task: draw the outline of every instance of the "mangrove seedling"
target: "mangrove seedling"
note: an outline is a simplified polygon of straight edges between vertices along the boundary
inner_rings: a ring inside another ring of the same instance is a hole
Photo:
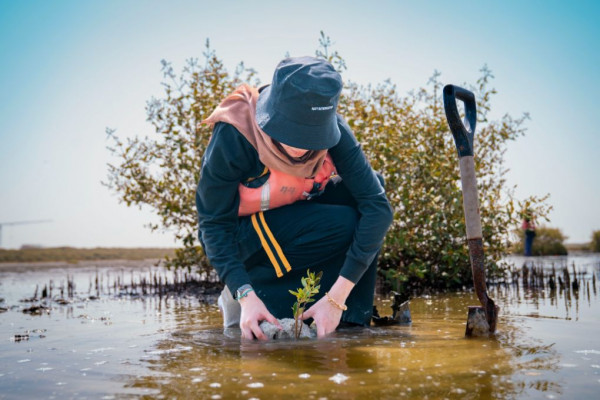
[[[314,302],[313,296],[319,293],[320,285],[320,280],[322,276],[322,271],[315,275],[308,270],[307,272],[307,276],[301,278],[302,287],[295,291],[289,290],[290,293],[296,297],[296,301],[292,307],[294,319],[294,335],[297,340],[300,336],[303,322],[302,321],[304,312],[307,304]]]

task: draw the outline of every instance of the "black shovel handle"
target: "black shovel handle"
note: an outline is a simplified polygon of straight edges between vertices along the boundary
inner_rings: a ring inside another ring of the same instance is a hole
[[[453,85],[446,85],[443,90],[443,94],[444,106],[447,120],[454,138],[459,157],[469,156],[473,156],[473,139],[476,126],[477,115],[476,112],[476,103],[474,94],[466,89]],[[456,103],[456,99],[463,101],[465,107],[466,121],[469,126],[465,126],[461,120]]]

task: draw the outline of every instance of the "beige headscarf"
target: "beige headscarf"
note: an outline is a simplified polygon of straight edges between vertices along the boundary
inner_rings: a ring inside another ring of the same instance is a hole
[[[269,168],[295,176],[306,178],[315,176],[323,163],[328,150],[315,151],[306,159],[301,162],[290,157],[279,148],[267,134],[262,131],[256,122],[255,115],[256,105],[259,93],[257,88],[244,84],[236,89],[232,94],[225,98],[209,117],[201,122],[213,125],[218,122],[224,122],[233,125],[252,145],[258,152],[260,161]]]

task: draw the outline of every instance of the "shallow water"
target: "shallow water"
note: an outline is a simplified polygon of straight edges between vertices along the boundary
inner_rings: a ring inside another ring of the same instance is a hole
[[[203,304],[193,297],[121,296],[98,289],[99,299],[95,301],[95,276],[108,283],[117,276],[122,280],[136,279],[141,273],[105,267],[74,269],[33,270],[25,273],[0,271],[0,307],[8,308],[0,317],[0,398],[223,398],[261,399],[289,397],[322,399],[385,398],[595,398],[600,388],[600,303],[597,291],[600,255],[582,257],[532,259],[547,271],[574,263],[580,272],[578,292],[570,288],[532,288],[522,283],[493,286],[489,293],[501,309],[497,336],[490,338],[468,339],[464,337],[467,307],[478,303],[472,292],[419,297],[411,301],[412,326],[343,330],[324,340],[314,341],[260,343],[241,341],[237,329],[223,333],[217,306]],[[59,288],[68,273],[75,284],[75,301],[62,305],[52,301],[50,312],[39,315],[24,314],[22,310],[32,304],[18,302],[52,279],[56,280],[53,296],[59,297]],[[390,301],[379,299],[378,307],[381,313],[389,314]],[[525,259],[512,258],[519,267]]]

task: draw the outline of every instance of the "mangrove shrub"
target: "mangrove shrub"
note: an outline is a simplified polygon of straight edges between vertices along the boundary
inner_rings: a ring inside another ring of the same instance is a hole
[[[339,110],[354,131],[373,167],[385,177],[387,194],[394,210],[394,222],[386,238],[380,260],[381,274],[397,289],[419,286],[458,287],[471,281],[457,155],[445,118],[441,98],[442,81],[437,71],[426,86],[405,95],[399,94],[391,80],[374,86],[346,82],[340,103]],[[203,64],[197,59],[188,60],[180,74],[176,74],[169,62],[163,61],[163,96],[149,100],[145,111],[156,133],[150,137],[121,140],[112,129],[106,130],[115,142],[109,149],[117,161],[109,166],[107,184],[127,205],[148,206],[160,217],[160,224],[151,225],[151,229],[172,229],[183,247],[168,261],[170,265],[208,269],[208,264],[197,241],[197,220],[194,198],[203,153],[211,136],[211,128],[199,123],[242,81],[257,86],[255,71],[240,64],[233,73],[229,72],[207,42]],[[541,218],[549,211],[542,198],[534,197],[520,201],[514,200],[504,178],[503,156],[507,143],[523,134],[526,115],[515,119],[507,115],[498,121],[488,120],[494,89],[490,88],[492,73],[483,67],[481,77],[472,90],[477,94],[478,120],[475,148],[484,242],[489,271],[494,274],[500,273],[499,261],[507,252],[510,231],[516,225],[519,212],[527,206]],[[331,52],[330,39],[321,33],[320,46],[315,55],[327,59],[343,73],[346,64],[338,52]]]

